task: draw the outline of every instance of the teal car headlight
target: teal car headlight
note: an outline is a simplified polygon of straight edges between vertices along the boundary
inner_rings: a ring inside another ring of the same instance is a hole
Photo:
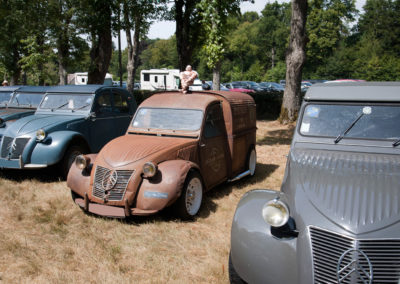
[[[38,131],[37,129],[36,135],[36,139],[39,141],[43,141],[46,137],[46,133],[43,129],[39,129]]]
[[[148,162],[143,165],[143,176],[146,177],[154,177],[157,172],[157,167],[154,163],[150,162]]]
[[[283,202],[278,199],[268,201],[263,207],[262,210],[262,216],[266,223],[273,227],[280,227],[284,225],[288,222],[290,216],[288,206]]]

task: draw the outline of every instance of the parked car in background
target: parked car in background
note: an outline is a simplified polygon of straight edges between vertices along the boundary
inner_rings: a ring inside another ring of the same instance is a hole
[[[16,87],[0,87],[0,98],[1,102],[0,105],[0,140],[5,127],[16,120],[23,117],[34,114],[37,107],[41,101],[44,94],[49,87],[43,86],[18,86]]]
[[[264,88],[268,88],[266,89],[274,91],[282,92],[284,91],[284,87],[278,83],[274,82],[263,82],[259,83],[259,85]]]
[[[231,91],[238,92],[250,93],[254,93],[255,91],[246,87],[248,86],[244,84],[239,82],[233,82],[231,83],[226,83],[224,84],[226,88],[227,88]]]
[[[301,84],[301,90],[302,92],[306,92],[308,89],[308,88],[312,86],[312,83],[311,83],[307,81],[302,81]]]
[[[204,90],[213,90],[213,85],[212,81],[203,81],[202,88]],[[223,85],[224,84],[220,84],[220,91],[228,91],[230,90]]]
[[[85,211],[103,216],[123,218],[133,215],[147,215],[154,214],[169,206],[174,206],[177,213],[183,219],[189,219],[197,214],[202,203],[203,193],[225,181],[232,181],[254,173],[256,165],[256,106],[251,96],[241,93],[217,91],[198,92],[194,91],[188,94],[177,92],[164,92],[156,94],[145,100],[139,107],[125,135],[111,141],[96,155],[82,155],[77,158],[68,175],[67,184],[71,189],[74,202]]]
[[[332,84],[317,84],[311,87],[305,95],[289,154],[281,191],[262,189],[250,191],[243,196],[236,209],[231,230],[230,275],[231,282],[243,281],[250,283],[398,283],[400,279],[400,144],[400,82],[372,83],[349,82]]]
[[[4,130],[0,148],[0,168],[13,168],[17,169],[42,168],[58,164],[63,175],[68,173],[69,167],[77,155],[89,152],[98,152],[108,141],[125,133],[136,107],[135,101],[131,94],[121,88],[98,85],[68,85],[53,87],[48,89],[36,111],[35,114],[18,119]]]
[[[251,81],[239,81],[242,83],[246,86],[247,89],[250,89],[256,92],[267,91],[268,91],[268,88],[263,87],[258,84],[258,83]]]

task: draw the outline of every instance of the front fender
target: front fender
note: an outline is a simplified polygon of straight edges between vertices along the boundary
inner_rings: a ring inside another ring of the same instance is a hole
[[[152,178],[144,178],[137,196],[137,202],[136,207],[145,210],[161,210],[175,202],[180,195],[184,183],[187,175],[190,169],[199,169],[198,165],[192,162],[183,160],[171,160],[159,164],[157,174]]]
[[[280,195],[280,198],[284,199],[284,195],[279,192],[271,190],[254,190],[245,194],[240,201],[237,207],[234,217],[231,232],[231,254],[233,267],[242,279],[249,283],[297,283],[297,263],[296,258],[297,250],[296,245],[297,239],[278,239],[271,235],[271,227],[264,220],[262,216],[262,209],[266,202]]]
[[[31,154],[31,164],[42,164],[51,165],[56,164],[61,161],[66,151],[72,140],[77,138],[81,140],[86,141],[83,135],[78,132],[70,131],[56,131],[58,132],[49,133],[45,140],[41,142],[37,142]]]
[[[67,178],[67,186],[73,191],[77,194],[83,197],[84,197],[85,192],[91,191],[90,190],[90,181],[91,173],[86,171],[87,170],[82,170],[77,167],[75,163],[72,163]],[[89,154],[84,156],[90,158],[90,164],[94,165],[95,159],[96,161],[97,154]]]

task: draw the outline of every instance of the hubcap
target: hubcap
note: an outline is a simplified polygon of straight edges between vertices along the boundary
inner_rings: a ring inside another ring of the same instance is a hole
[[[198,211],[200,207],[202,199],[202,186],[201,182],[199,178],[195,177],[190,180],[187,186],[185,202],[186,204],[186,208],[189,215],[195,215]]]

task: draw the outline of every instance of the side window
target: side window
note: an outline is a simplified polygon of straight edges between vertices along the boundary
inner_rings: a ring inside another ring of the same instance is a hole
[[[96,97],[93,110],[97,113],[108,113],[112,112],[111,96],[111,92],[107,91],[101,93]]]
[[[150,75],[145,73],[144,75],[143,73],[143,78],[144,76],[143,80],[146,81],[150,81]]]
[[[129,106],[128,101],[126,95],[114,92],[113,94],[114,100],[114,112],[119,113],[129,113]]]
[[[206,119],[204,127],[204,137],[206,138],[210,138],[219,136],[223,134],[224,132],[224,124],[221,106],[220,104],[217,104],[210,107],[207,112]]]

